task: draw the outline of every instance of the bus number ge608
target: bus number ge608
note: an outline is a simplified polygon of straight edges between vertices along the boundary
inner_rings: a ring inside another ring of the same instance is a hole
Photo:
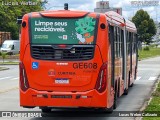
[[[73,63],[73,68],[76,69],[97,69],[97,63]]]

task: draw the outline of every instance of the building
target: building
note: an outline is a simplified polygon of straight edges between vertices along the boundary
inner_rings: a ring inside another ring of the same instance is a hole
[[[94,12],[104,13],[110,11],[114,11],[121,15],[122,15],[122,8],[115,8],[109,7],[109,1],[100,1],[96,3],[96,9],[95,7]]]
[[[0,30],[0,47],[4,41],[5,40],[11,39],[11,33],[9,32],[1,32]]]

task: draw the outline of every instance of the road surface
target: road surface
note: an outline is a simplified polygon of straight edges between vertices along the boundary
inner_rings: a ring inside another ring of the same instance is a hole
[[[146,59],[148,60],[139,61],[138,70],[138,76],[133,87],[130,88],[129,93],[127,96],[124,95],[118,99],[118,106],[116,110],[115,111],[138,111],[143,105],[145,100],[148,99],[154,84],[156,82],[157,78],[160,73],[160,57],[155,57],[157,58]],[[19,95],[18,86],[19,82],[18,81],[19,77],[19,73],[18,66],[16,65],[12,65],[8,66],[5,66],[10,68],[9,70],[1,71],[0,72],[0,111],[40,111],[38,108],[30,109],[23,108],[19,107]],[[89,111],[79,112],[69,111],[69,112],[65,110],[58,110],[62,112],[54,112],[57,111],[57,110],[53,110],[52,114],[43,114],[43,116],[53,116],[57,119],[66,119],[71,120],[69,119],[90,120],[90,119],[95,120],[99,119],[106,120],[134,120],[134,118],[132,117],[122,117],[118,118],[114,117],[110,117],[112,114],[108,114],[96,112]],[[30,120],[36,120],[47,119],[45,118],[30,118]],[[20,120],[26,118],[17,118]],[[70,115],[69,116],[71,117],[64,117],[66,116]],[[79,117],[81,116],[86,116],[84,117]],[[47,118],[48,119],[53,119],[51,118]],[[112,113],[114,114],[115,112]]]

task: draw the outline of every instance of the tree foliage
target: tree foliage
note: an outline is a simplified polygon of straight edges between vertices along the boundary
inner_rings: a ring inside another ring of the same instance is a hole
[[[132,20],[135,24],[136,25],[139,38],[140,41],[143,42],[147,43],[148,44],[152,42],[152,38],[156,33],[157,29],[156,31],[156,27],[155,24],[152,18],[150,18],[149,13],[148,15],[147,11],[145,11],[141,9],[142,10],[137,11],[135,15],[132,19]]]
[[[27,0],[3,0],[1,1],[0,2],[0,31],[11,32],[11,35],[12,39],[18,39],[19,33],[19,27],[17,23],[17,18],[18,16],[22,16],[27,13],[32,12],[38,11],[42,10],[42,8],[40,0],[32,0],[30,1],[38,3],[35,5],[26,5],[22,4],[24,5],[19,4],[22,2],[26,2],[30,0],[25,1]],[[12,5],[6,5],[10,2],[12,2],[12,4]],[[17,5],[15,3],[20,3]],[[14,4],[15,4],[14,6],[13,4]]]

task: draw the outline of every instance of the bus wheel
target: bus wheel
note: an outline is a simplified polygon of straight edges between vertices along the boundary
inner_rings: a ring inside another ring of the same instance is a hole
[[[132,87],[133,87],[134,83],[133,83],[129,86]]]
[[[42,107],[41,109],[43,113],[47,113],[51,112],[51,108],[47,107]]]
[[[101,111],[107,113],[112,113],[113,111],[113,106],[109,108],[102,108]]]
[[[125,89],[123,95],[128,95],[128,89]]]
[[[128,89],[125,89],[123,95],[128,95],[128,91],[130,84],[130,73],[129,71],[129,75],[128,84]]]
[[[107,110],[108,113],[112,113],[113,111],[113,106],[108,109]]]

